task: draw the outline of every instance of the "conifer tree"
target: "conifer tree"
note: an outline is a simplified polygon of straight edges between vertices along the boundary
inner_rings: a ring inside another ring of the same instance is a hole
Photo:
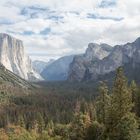
[[[52,120],[48,122],[46,129],[49,135],[53,135],[54,131],[54,124]]]
[[[140,108],[139,110],[140,106],[140,91],[137,86],[135,82],[136,81],[132,81],[130,87],[130,89],[132,93],[132,98],[134,105],[133,110],[136,114],[139,118],[140,116],[140,110],[139,112]]]
[[[132,94],[130,90],[129,89],[126,77],[124,75],[123,70],[121,67],[117,69],[117,72],[114,84],[113,90],[113,94],[112,98],[113,96],[112,100],[113,100],[114,111],[118,112],[117,113],[116,115],[117,119],[119,119],[126,114],[131,111],[133,106],[132,99]]]
[[[98,99],[97,100],[96,104],[97,118],[98,122],[101,123],[105,124],[106,120],[108,107],[110,102],[110,98],[108,94],[108,89],[107,85],[103,82],[101,82],[101,84],[99,88],[100,95]]]
[[[43,131],[45,127],[45,123],[43,118],[41,114],[39,112],[38,115],[37,122],[38,126],[38,130],[41,134],[42,132]]]
[[[130,85],[130,88],[132,95],[133,102],[135,102],[137,92],[138,88],[134,80],[133,80]]]
[[[88,129],[91,124],[90,118],[89,114],[77,113],[79,114],[75,114],[75,117],[72,123],[71,124],[71,128],[70,132],[71,131],[70,135],[70,139],[73,140],[86,140],[87,132]]]
[[[107,139],[103,139],[103,137],[105,129],[104,125],[99,123],[100,122],[94,121],[93,122],[88,129],[87,134],[86,140],[105,140]]]
[[[113,121],[106,126],[108,131],[109,138],[112,140],[137,140],[137,122],[135,118],[135,114],[131,113],[133,105],[132,98],[132,93],[127,83],[127,80],[124,75],[123,72],[122,68],[118,68],[116,76],[112,93],[111,105],[109,117]],[[129,138],[126,136],[129,135]]]
[[[139,118],[140,116],[140,89],[139,87],[136,91],[136,92],[135,96],[136,94],[135,99],[135,108],[136,114]]]
[[[124,115],[120,120],[117,126],[117,132],[118,130],[117,134],[118,132],[117,140],[139,140],[140,138],[138,132],[138,125],[135,114],[131,113],[127,113],[129,114]]]
[[[23,116],[19,116],[18,120],[18,124],[22,127],[25,128],[25,124]]]

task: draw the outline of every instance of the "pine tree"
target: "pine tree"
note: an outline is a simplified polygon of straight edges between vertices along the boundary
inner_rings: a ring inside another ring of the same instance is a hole
[[[103,82],[101,82],[101,84],[99,88],[100,95],[98,99],[97,100],[96,104],[97,118],[98,122],[101,123],[105,124],[106,122],[107,113],[109,104],[110,104],[110,98],[108,94],[108,89],[107,85]]]
[[[93,103],[89,103],[89,105],[88,110],[91,121],[97,121],[97,114],[95,105]]]
[[[46,129],[49,135],[53,135],[54,131],[54,124],[52,120],[48,122]]]
[[[43,131],[45,127],[45,123],[43,118],[41,114],[39,112],[38,114],[37,122],[38,126],[38,132],[42,133],[42,131]]]
[[[25,124],[23,116],[19,116],[18,120],[18,124],[22,127],[25,128]]]
[[[72,123],[71,124],[71,128],[70,139],[73,140],[86,140],[87,132],[88,129],[91,124],[90,118],[89,114],[77,113],[79,114],[75,114],[75,117]]]
[[[134,80],[133,80],[130,85],[130,88],[132,95],[133,102],[135,102],[135,100],[138,88]]]
[[[127,80],[124,75],[123,72],[122,68],[118,68],[114,84],[112,97],[111,100],[111,108],[108,110],[110,111],[109,118],[107,119],[111,119],[110,123],[108,123],[107,127],[106,125],[108,133],[110,139],[113,140],[136,140],[137,138],[137,122],[135,118],[135,114],[131,113],[133,105],[132,98],[132,93],[127,83]],[[127,138],[127,136],[128,135],[131,137]]]
[[[130,87],[130,89],[132,93],[132,98],[134,105],[133,110],[136,114],[139,118],[140,116],[140,108],[139,110],[140,106],[140,91],[135,82],[136,81],[132,81]]]
[[[140,88],[138,88],[135,95],[136,95],[135,98],[135,108],[136,114],[139,118],[140,116]]]
[[[100,122],[94,121],[90,126],[87,131],[87,135],[86,140],[106,140],[102,138],[104,134],[105,129],[104,125],[99,123]]]
[[[118,133],[117,140],[139,140],[140,138],[138,134],[138,124],[135,117],[136,117],[135,114],[131,113],[127,113],[129,114],[124,115],[120,120],[117,126]]]
[[[114,109],[117,113],[116,117],[119,119],[127,113],[131,111],[133,106],[132,99],[132,94],[130,90],[129,89],[126,77],[124,75],[123,70],[122,68],[118,68],[117,71],[116,78],[114,83],[113,92],[113,99],[112,97]]]

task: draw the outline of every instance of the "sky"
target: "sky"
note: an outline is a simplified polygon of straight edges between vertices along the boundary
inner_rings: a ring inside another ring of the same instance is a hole
[[[50,59],[56,59],[63,56],[67,55],[84,53],[85,50],[90,42],[97,43],[107,43],[113,46],[117,44],[123,44],[127,42],[131,42],[140,36],[140,0],[0,0],[0,32],[9,34],[23,41],[25,48],[25,50],[31,58],[33,60],[40,60],[47,61]]]

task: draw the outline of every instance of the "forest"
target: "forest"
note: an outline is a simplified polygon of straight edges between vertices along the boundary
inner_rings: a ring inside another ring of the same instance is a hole
[[[129,82],[125,76],[122,68],[117,68],[113,83],[111,85],[106,81],[100,81],[99,84],[90,82],[91,83],[69,83],[65,82],[55,83],[42,83],[37,86],[33,89],[27,90],[16,87],[7,87],[4,83],[0,82],[0,140],[140,140],[140,87],[133,81]]]

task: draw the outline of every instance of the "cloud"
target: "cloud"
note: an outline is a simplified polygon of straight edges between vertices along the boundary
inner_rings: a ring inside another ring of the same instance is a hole
[[[0,0],[0,28],[1,32],[6,32],[22,40],[23,40],[26,51],[30,55],[32,59],[40,59],[47,60],[53,58],[58,58],[65,55],[75,54],[84,52],[89,42],[95,42],[99,43],[103,42],[108,43],[112,45],[125,43],[126,42],[135,40],[140,34],[140,25],[138,21],[140,21],[140,0],[134,0],[133,1],[127,0],[70,0],[72,1],[64,0],[19,0],[11,0]]]
[[[106,8],[116,6],[117,2],[117,0],[102,0],[102,2],[100,3],[99,7],[104,8]]]
[[[92,14],[89,13],[87,17],[88,18],[98,19],[107,20],[107,19],[112,20],[119,21],[125,19],[122,17],[115,17],[107,16],[103,16]]]

